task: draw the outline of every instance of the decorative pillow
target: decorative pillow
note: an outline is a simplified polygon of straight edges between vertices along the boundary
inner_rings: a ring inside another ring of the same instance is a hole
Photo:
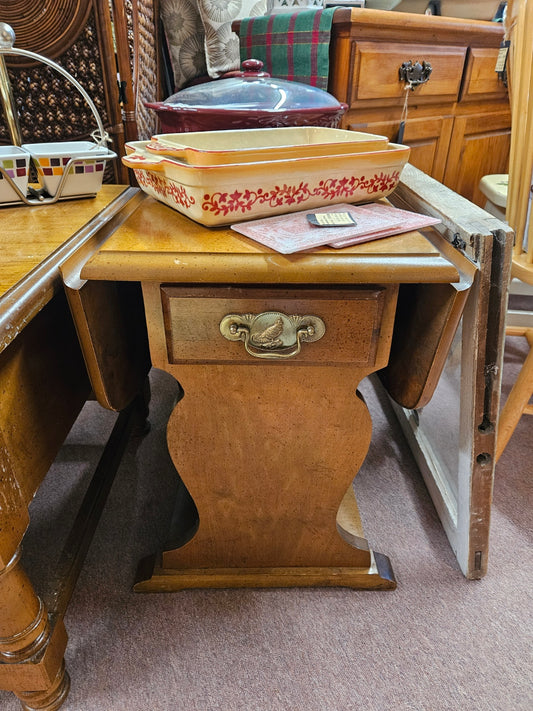
[[[175,91],[179,90],[189,81],[197,77],[207,74],[204,43],[205,35],[203,24],[199,12],[197,0],[160,0],[160,14],[165,34],[174,77]]]
[[[197,0],[200,14],[205,32],[205,48],[207,68],[209,75],[216,78],[225,72],[240,68],[240,49],[238,36],[231,30],[232,21],[248,17],[262,16],[266,14],[267,0]]]

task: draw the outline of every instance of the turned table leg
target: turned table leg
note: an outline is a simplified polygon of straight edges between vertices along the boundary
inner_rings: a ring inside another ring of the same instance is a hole
[[[70,683],[63,659],[66,636],[61,622],[52,630],[45,605],[35,592],[20,563],[20,550],[18,550],[4,569],[0,571],[0,674],[9,682],[1,688],[10,688],[21,701],[23,708],[28,710],[39,709],[54,711],[59,708],[67,696]]]

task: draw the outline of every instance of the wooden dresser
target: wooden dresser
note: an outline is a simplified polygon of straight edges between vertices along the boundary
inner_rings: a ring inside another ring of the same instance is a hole
[[[341,127],[381,134],[397,141],[406,93],[408,101],[403,143],[412,147],[410,163],[482,207],[484,199],[477,186],[482,175],[507,172],[510,141],[510,114],[507,90],[495,69],[503,31],[502,25],[495,23],[354,8],[350,10],[342,8],[335,13],[332,36],[329,92],[349,106]],[[432,70],[427,82],[410,90],[400,78],[400,66],[409,61],[429,64]]]

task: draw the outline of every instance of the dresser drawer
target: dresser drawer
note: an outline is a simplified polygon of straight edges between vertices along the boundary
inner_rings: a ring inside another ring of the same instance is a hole
[[[374,365],[381,339],[390,341],[392,324],[382,325],[385,305],[396,299],[396,287],[335,288],[331,290],[291,288],[186,287],[163,285],[160,290],[168,361],[172,363],[265,363],[265,358],[272,363]],[[308,342],[305,333],[298,346],[293,325],[313,333]],[[324,333],[319,332],[322,326],[312,319],[317,319],[323,324]]]
[[[348,103],[351,108],[357,108],[357,102],[369,100],[402,99],[405,93],[405,82],[400,80],[399,72],[403,63],[411,61],[413,64],[426,62],[431,66],[432,71],[428,81],[418,86],[414,91],[412,101],[454,101],[458,99],[465,60],[466,47],[436,47],[429,45],[368,42],[356,42],[353,60],[353,72]]]
[[[507,96],[507,90],[496,71],[496,65],[499,53],[499,49],[495,48],[469,48],[466,66],[465,77],[461,94],[461,101],[474,101],[490,99],[505,99]]]

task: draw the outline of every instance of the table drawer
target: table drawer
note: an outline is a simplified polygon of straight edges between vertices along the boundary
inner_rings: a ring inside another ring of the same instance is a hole
[[[428,102],[439,100],[455,101],[458,97],[462,78],[466,52],[466,47],[436,47],[429,45],[368,42],[357,42],[353,62],[353,77],[351,82],[349,103],[352,108],[357,108],[357,102],[367,100],[404,98],[405,84],[399,77],[400,67],[406,62],[429,63],[432,69],[431,74],[427,82],[418,86],[410,100],[414,102],[421,100]]]
[[[266,359],[273,363],[341,364],[347,363],[365,366],[374,364],[380,338],[390,339],[390,333],[383,333],[382,318],[387,296],[396,298],[396,287],[336,288],[332,290],[291,288],[186,287],[163,285],[161,289],[162,309],[168,359],[170,363],[265,363]]]

